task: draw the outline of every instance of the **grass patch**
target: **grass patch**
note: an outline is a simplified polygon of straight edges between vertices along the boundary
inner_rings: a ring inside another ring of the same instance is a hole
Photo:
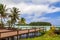
[[[33,38],[23,39],[26,40],[60,40],[60,35],[56,35],[56,36],[51,37],[53,36],[42,36]]]
[[[52,32],[51,30],[47,32],[43,35],[39,37],[30,38],[24,39],[22,40],[60,40],[60,35],[54,34],[53,31]]]

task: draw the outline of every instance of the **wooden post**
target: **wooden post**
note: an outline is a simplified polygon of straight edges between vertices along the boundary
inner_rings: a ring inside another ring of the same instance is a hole
[[[28,38],[28,33],[26,33],[26,38]]]
[[[17,40],[19,40],[18,34],[19,36],[19,30],[17,30]]]
[[[11,40],[14,40],[14,36],[13,37],[12,35]]]
[[[30,37],[29,36],[29,30],[28,28],[28,33],[26,33],[26,38]]]
[[[35,29],[34,36],[36,36],[36,27],[33,29]]]
[[[35,33],[33,32],[32,34],[34,38],[35,34]]]
[[[39,33],[41,31],[40,27],[39,29]]]
[[[19,35],[20,40],[21,39],[21,35]]]
[[[2,40],[1,37],[1,32],[0,35],[0,40]]]
[[[5,39],[8,40],[9,40],[9,36],[8,38]]]
[[[38,33],[39,35],[37,36],[40,36],[40,32],[41,30],[40,27]]]

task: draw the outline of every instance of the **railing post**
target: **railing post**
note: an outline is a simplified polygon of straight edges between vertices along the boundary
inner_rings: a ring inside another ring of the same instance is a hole
[[[6,39],[9,40],[9,37]]]
[[[29,30],[28,28],[28,33],[26,34],[26,38],[30,37],[29,36]]]
[[[0,39],[1,37],[1,31],[0,33]]]
[[[19,40],[18,34],[19,36],[19,30],[17,30],[17,40]]]
[[[35,29],[34,36],[36,36],[36,27],[33,29]]]
[[[39,35],[40,37],[40,33],[41,29],[39,27]]]
[[[39,33],[41,31],[40,27],[39,29]]]
[[[11,40],[14,40],[14,36],[13,37],[12,35]],[[9,38],[7,39],[9,40]]]
[[[21,33],[19,36],[20,40],[21,38]]]

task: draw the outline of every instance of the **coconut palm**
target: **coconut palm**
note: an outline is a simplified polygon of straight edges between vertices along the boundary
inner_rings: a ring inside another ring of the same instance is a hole
[[[1,22],[3,25],[3,21],[2,20],[6,18],[7,13],[5,12],[7,12],[6,5],[0,4],[0,12]]]
[[[18,13],[20,12],[18,8],[14,7],[11,9],[11,15],[8,16],[11,17],[11,22],[14,26],[15,24],[15,23],[18,19],[19,21],[19,14]]]
[[[8,20],[7,23],[9,26],[10,27],[12,27],[11,24],[12,26],[11,21],[12,20]]]
[[[3,21],[2,24],[0,21],[0,27],[4,27]]]

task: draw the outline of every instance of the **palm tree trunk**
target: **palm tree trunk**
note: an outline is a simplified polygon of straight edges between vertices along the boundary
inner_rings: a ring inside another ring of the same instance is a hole
[[[13,29],[15,26],[15,21],[13,24]]]
[[[4,21],[5,23],[5,19],[4,17]],[[4,25],[5,25],[5,24],[4,23]]]
[[[10,25],[12,24],[9,23],[9,27],[12,27]]]
[[[2,23],[2,16],[1,18],[1,25]],[[1,26],[2,28],[2,25]]]

